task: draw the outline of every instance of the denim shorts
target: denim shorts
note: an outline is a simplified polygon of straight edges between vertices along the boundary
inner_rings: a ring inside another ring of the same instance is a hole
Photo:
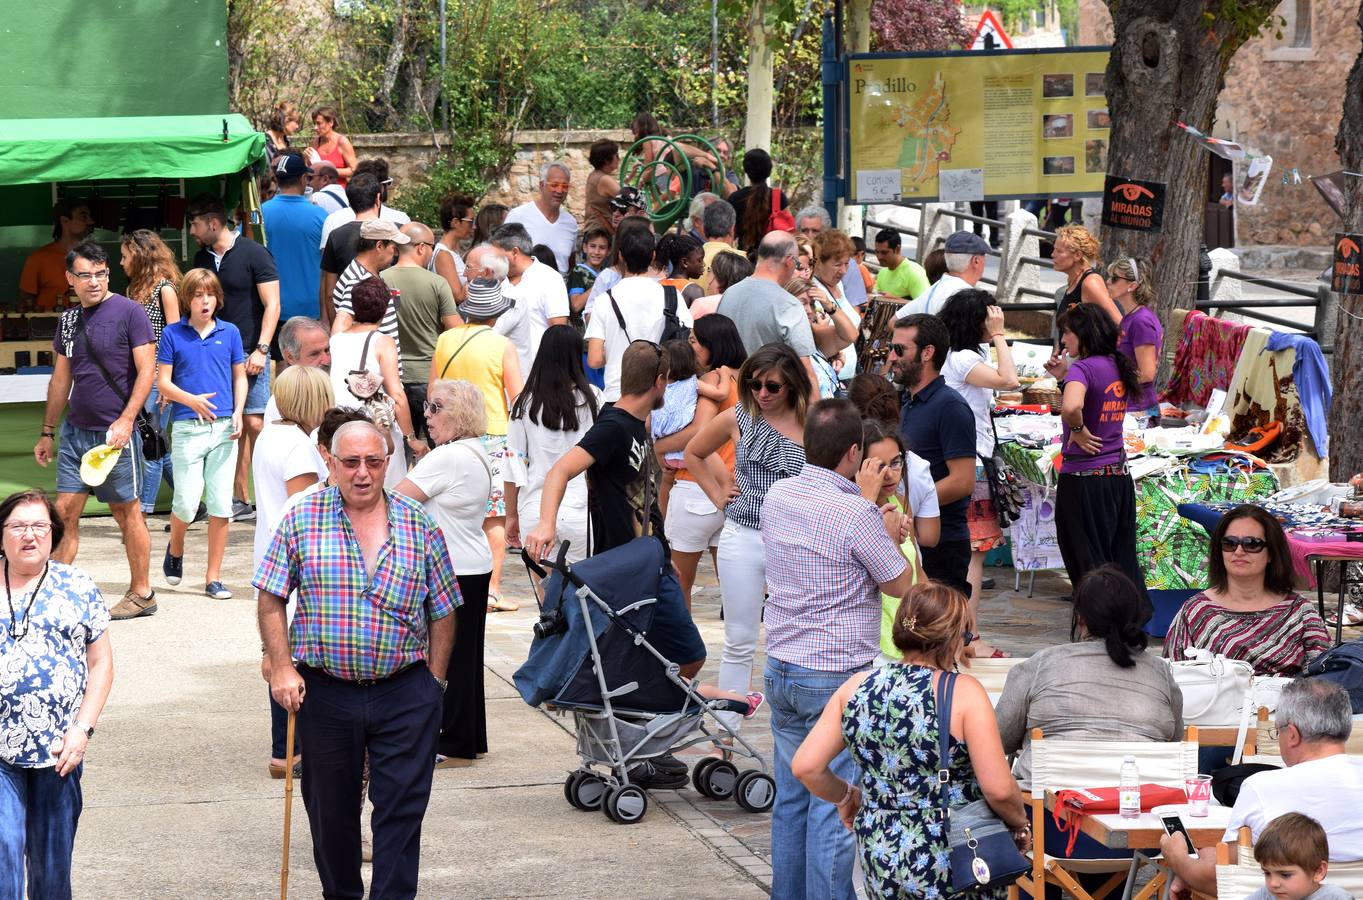
[[[268,360],[261,372],[254,376],[247,375],[248,390],[243,411],[245,415],[264,415],[271,393],[271,364]]]
[[[140,493],[142,468],[141,441],[135,426],[132,431],[131,439],[103,484],[93,488],[85,484],[81,475],[81,460],[84,454],[92,448],[106,443],[106,431],[76,428],[65,419],[61,427],[57,452],[57,493],[93,493],[98,500],[112,505],[137,501]]]

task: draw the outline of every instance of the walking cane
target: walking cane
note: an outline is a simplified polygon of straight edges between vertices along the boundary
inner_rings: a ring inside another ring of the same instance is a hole
[[[281,873],[280,900],[287,900],[287,891],[289,868],[289,856],[291,832],[291,817],[294,759],[296,711],[290,710],[288,714],[286,744],[285,795],[283,845]]]

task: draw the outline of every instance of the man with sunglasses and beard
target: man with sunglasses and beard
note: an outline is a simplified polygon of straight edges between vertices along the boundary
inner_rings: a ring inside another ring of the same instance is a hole
[[[937,316],[926,314],[914,314],[896,321],[888,356],[894,381],[910,395],[902,411],[900,432],[911,450],[928,462],[936,486],[940,510],[940,539],[935,547],[922,547],[922,566],[930,579],[950,585],[969,597],[971,591],[967,577],[971,551],[967,514],[969,499],[974,487],[976,450],[973,412],[963,397],[947,385],[940,371],[950,347],[949,331]]]
[[[324,897],[363,897],[361,870],[361,782],[366,753],[370,763],[370,796],[374,804],[371,897],[413,897],[417,894],[421,824],[430,797],[446,672],[454,635],[453,611],[462,601],[448,551],[438,526],[418,502],[383,489],[389,454],[386,435],[368,421],[345,423],[334,434],[328,463],[335,486],[306,497],[284,516],[256,573],[259,627],[269,663],[271,694],[277,703],[298,715],[298,734],[307,767],[302,790]],[[297,612],[286,633],[285,602],[297,590]]]

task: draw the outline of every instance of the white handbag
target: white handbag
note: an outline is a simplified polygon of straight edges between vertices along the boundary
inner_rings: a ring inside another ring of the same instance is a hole
[[[1189,659],[1169,663],[1176,683],[1183,696],[1183,724],[1204,727],[1239,727],[1232,762],[1239,763],[1248,729],[1256,710],[1253,669],[1251,664],[1198,648],[1188,648]]]

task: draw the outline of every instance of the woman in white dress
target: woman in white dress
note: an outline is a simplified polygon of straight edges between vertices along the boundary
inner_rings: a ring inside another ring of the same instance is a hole
[[[336,405],[342,408],[362,409],[382,427],[387,426],[390,431],[390,459],[384,486],[391,489],[403,480],[407,471],[404,447],[410,448],[417,459],[427,451],[427,445],[417,439],[399,373],[397,348],[393,340],[377,330],[391,299],[391,291],[381,279],[371,276],[356,284],[352,290],[351,299],[353,319],[349,327],[331,337],[331,379]],[[367,398],[363,395],[376,384],[379,388]]]
[[[539,523],[540,500],[546,473],[567,450],[576,445],[594,421],[602,403],[600,391],[589,383],[582,365],[583,341],[570,325],[555,325],[546,330],[524,388],[511,409],[508,427],[509,469],[505,476],[506,524],[508,540],[518,541]],[[569,541],[568,561],[577,561],[587,557],[587,489],[585,474],[570,480],[559,508],[556,530],[561,539]]]

